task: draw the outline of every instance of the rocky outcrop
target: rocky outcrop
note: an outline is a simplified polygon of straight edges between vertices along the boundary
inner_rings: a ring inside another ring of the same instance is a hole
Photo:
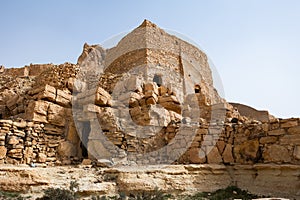
[[[82,198],[93,195],[108,195],[113,196],[120,193],[133,194],[142,192],[153,191],[158,188],[163,192],[177,196],[194,194],[198,192],[212,192],[220,188],[224,188],[233,184],[252,193],[263,195],[282,197],[293,199],[299,199],[299,182],[297,176],[300,176],[300,170],[299,166],[291,165],[242,165],[228,166],[212,164],[207,165],[182,165],[135,167],[109,168],[96,169],[86,165],[75,168],[65,167],[33,168],[18,166],[0,166],[0,189],[6,191],[14,191],[25,192],[33,197],[41,196],[42,190],[51,187],[68,189],[71,181],[75,181],[79,184],[78,193]]]

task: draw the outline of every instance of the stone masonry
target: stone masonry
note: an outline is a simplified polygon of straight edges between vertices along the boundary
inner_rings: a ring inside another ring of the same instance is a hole
[[[88,153],[89,148],[93,152],[92,142],[88,138],[98,133],[90,127],[89,136],[81,135],[82,130],[87,123],[92,127],[92,123],[100,123],[103,133],[112,144],[118,147],[118,156],[112,160],[124,164],[124,157],[131,152],[136,152],[142,154],[160,149],[169,143],[172,150],[189,146],[174,163],[222,163],[226,164],[281,163],[300,164],[300,129],[299,119],[278,119],[270,115],[263,113],[263,118],[259,118],[259,114],[247,110],[247,116],[242,115],[237,111],[238,104],[229,104],[215,93],[206,55],[195,47],[175,37],[168,34],[149,21],[145,21],[142,25],[122,39],[116,47],[106,50],[97,45],[90,46],[86,44],[77,64],[66,63],[61,65],[48,64],[44,65],[32,65],[17,69],[12,68],[2,70],[1,76],[0,123],[0,162],[5,163],[41,163],[49,165],[71,164],[79,162],[84,158],[95,159],[93,155]],[[112,105],[116,99],[128,106],[127,113],[133,123],[143,126],[161,127],[158,133],[149,131],[146,138],[137,138],[139,129],[127,132],[120,128],[120,122],[114,116],[123,109],[121,105]],[[105,53],[104,65],[101,76],[97,76],[82,67],[93,65],[89,59],[91,55],[99,64]],[[76,102],[81,104],[78,109],[82,111],[83,115],[79,117],[79,124],[76,128],[73,118],[76,110],[72,110],[72,98],[76,98]],[[154,81],[157,72],[150,67],[155,65],[159,72],[171,74],[175,71],[174,77],[173,85],[163,76]],[[197,62],[202,67],[199,73],[200,78],[192,79],[187,78],[186,74],[194,76],[198,75],[186,61]],[[190,129],[197,129],[192,140],[188,141],[189,136],[177,134],[183,126],[187,135]],[[189,108],[182,105],[183,101],[188,101],[189,106],[195,105],[200,108],[195,118],[195,107]],[[219,110],[225,116],[218,121],[211,115]],[[83,77],[89,77],[87,82],[77,82],[79,74]],[[191,91],[180,96],[180,90],[185,89]],[[132,159],[133,164],[141,164],[138,160]],[[86,137],[85,145],[81,140]],[[149,160],[156,159],[150,155]],[[95,86],[97,91],[92,93]],[[164,37],[157,37],[158,33]],[[109,152],[107,158],[111,158]],[[134,40],[133,44],[128,44]],[[154,161],[159,163],[164,161]]]
[[[65,63],[60,65],[48,64],[33,64],[20,68],[0,68],[0,164],[25,164],[39,166],[50,166],[78,164],[83,161],[100,166],[108,166],[113,164],[117,166],[149,164],[216,164],[232,166],[249,165],[300,165],[300,118],[281,119],[272,116],[266,111],[258,111],[248,106],[228,102],[220,97],[213,85],[212,75],[206,55],[196,47],[178,38],[167,33],[146,19],[142,24],[126,36],[113,48],[105,49],[98,45],[85,44],[77,64]]]

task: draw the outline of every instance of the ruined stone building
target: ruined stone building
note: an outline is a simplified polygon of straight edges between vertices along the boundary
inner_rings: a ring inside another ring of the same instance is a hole
[[[281,166],[291,165],[300,166],[300,122],[299,118],[282,119],[273,117],[266,111],[258,111],[246,105],[230,103],[220,97],[214,86],[212,74],[206,54],[193,45],[166,32],[145,19],[142,24],[127,35],[113,48],[105,49],[98,45],[84,45],[83,51],[76,64],[66,63],[60,65],[48,64],[33,64],[20,68],[10,68],[0,69],[0,164],[34,164],[38,166],[69,165],[80,163],[84,160],[100,166],[107,165],[174,164],[217,164],[232,165],[275,164]],[[299,184],[290,190],[297,190]]]

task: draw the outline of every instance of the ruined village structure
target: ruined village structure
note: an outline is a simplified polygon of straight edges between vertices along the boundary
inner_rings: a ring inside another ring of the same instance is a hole
[[[296,198],[300,198],[300,122],[298,118],[283,119],[274,117],[266,111],[259,111],[246,105],[228,102],[219,95],[213,84],[212,74],[206,54],[191,44],[165,32],[154,24],[146,20],[142,24],[127,35],[113,48],[105,49],[98,45],[85,44],[76,64],[66,63],[58,65],[50,64],[31,64],[22,68],[0,68],[0,163],[4,165],[20,165],[24,164],[50,168],[57,166],[69,166],[81,164],[90,164],[100,167],[112,167],[106,172],[119,176],[117,185],[110,186],[110,192],[117,188],[142,190],[146,183],[140,184],[146,177],[156,183],[145,188],[158,186],[169,191],[187,191],[192,192],[198,189],[206,191],[222,188],[232,184],[257,193],[265,193]],[[168,169],[155,171],[160,176],[151,176],[151,170],[139,179],[135,173],[116,169],[123,166],[167,165],[171,165]],[[37,180],[34,184],[19,184],[19,189],[27,189],[39,184]],[[0,180],[0,188],[8,190],[11,183]],[[163,176],[174,177],[164,181]],[[184,184],[175,184],[176,180]]]

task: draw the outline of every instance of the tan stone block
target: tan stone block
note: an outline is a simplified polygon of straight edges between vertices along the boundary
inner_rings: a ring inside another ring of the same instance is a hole
[[[224,161],[224,163],[234,163],[234,159],[232,153],[233,149],[231,144],[227,144],[224,151],[222,156]]]
[[[276,129],[278,130],[273,130],[268,132],[268,135],[273,136],[277,136],[286,134],[285,130],[283,129]]]
[[[91,165],[92,163],[93,162],[89,159],[83,159],[82,163],[80,164],[85,165]]]
[[[97,90],[95,97],[95,104],[101,106],[110,106],[112,105],[112,101],[111,96],[107,91],[100,87],[98,87]]]
[[[141,107],[133,107],[135,108],[131,108],[130,110],[130,114],[133,118],[133,116],[137,116],[141,115],[142,111],[141,112]]]
[[[17,149],[12,149],[8,151],[7,155],[10,157],[19,159],[23,158],[23,149],[19,148]]]
[[[266,136],[268,137],[264,137],[260,138],[259,142],[262,144],[275,143],[277,141],[277,137],[275,136]]]
[[[64,141],[60,143],[58,147],[58,154],[63,157],[75,157],[77,154],[77,150],[75,145],[68,141]]]
[[[57,91],[57,95],[55,100],[57,104],[68,107],[71,106],[72,96],[72,95],[64,91],[58,89]]]
[[[291,157],[288,150],[283,146],[282,146],[275,144],[274,145],[268,146],[267,147],[264,151],[263,154],[264,161],[267,162],[284,163],[289,162],[291,161]]]
[[[25,137],[25,132],[23,131],[18,130],[14,130],[13,133],[15,136],[22,137],[22,138]]]
[[[220,152],[222,153],[224,151],[225,145],[226,145],[224,141],[217,141],[217,143],[216,144],[219,151]]]
[[[15,126],[19,128],[25,128],[27,126],[27,122],[23,120],[19,122],[13,122],[13,126]]]
[[[146,99],[146,104],[149,105],[155,105],[156,103],[156,101],[154,97],[150,97]]]
[[[77,134],[77,130],[75,126],[75,125],[72,124],[70,125],[69,126],[67,134],[67,138],[66,139],[74,144],[77,144],[78,143],[80,139],[78,133]]]
[[[147,99],[151,97],[154,98],[155,102],[159,101],[158,100],[158,98],[157,94],[156,94],[152,91],[148,91],[146,92],[145,93],[145,98]]]
[[[181,107],[180,105],[173,102],[164,102],[159,104],[165,108],[165,109],[176,112],[176,113],[181,114]]]
[[[298,145],[294,147],[293,155],[296,159],[300,160],[300,145]]]
[[[262,126],[263,129],[266,133],[269,129],[269,123],[263,123]]]
[[[45,115],[46,117],[50,102],[45,102],[47,101],[38,100],[40,101],[31,101],[28,106],[25,112],[26,118],[28,120],[38,121],[42,122],[46,121],[44,117],[40,117]]]
[[[139,106],[139,101],[138,100],[134,98],[130,98],[129,103],[130,108],[131,107],[135,107]]]
[[[166,95],[168,92],[168,88],[164,86],[160,86],[158,89],[159,91],[159,95],[162,96]]]
[[[179,102],[176,96],[172,95],[168,96],[160,96],[158,100],[159,103],[169,102],[173,102],[177,104],[179,104]]]
[[[291,134],[296,134],[300,135],[300,126],[294,126],[296,127],[292,127],[288,129],[288,133]]]
[[[192,164],[199,164],[204,163],[206,162],[206,158],[205,153],[202,149],[197,148],[193,148],[189,150],[188,149],[189,162]]]
[[[53,86],[47,85],[45,85],[42,89],[41,87],[41,91],[38,95],[38,99],[44,99],[54,102],[56,97],[56,90]]]
[[[62,127],[58,127],[50,124],[46,124],[44,128],[44,130],[47,134],[54,135],[62,135],[64,133],[64,129]]]
[[[256,159],[257,158],[257,154],[259,147],[259,143],[258,139],[253,139],[255,140],[247,140],[241,144],[240,145],[236,144],[234,146],[234,154],[237,159],[237,162],[246,162],[246,160],[250,160],[252,161]]]
[[[7,150],[5,146],[0,146],[0,159],[2,159],[6,157]]]
[[[291,120],[287,121],[281,122],[281,128],[286,128],[293,127],[298,125],[298,121],[296,120]]]
[[[39,114],[40,113],[32,113],[30,120],[35,121],[33,122],[37,122],[48,123],[47,118],[47,116]]]
[[[16,108],[18,99],[20,98],[19,95],[15,94],[17,95],[15,95],[11,97],[7,100],[6,105],[9,110],[12,110]]]
[[[152,82],[150,83],[146,83],[144,86],[144,90],[145,92],[149,91],[153,91],[154,93],[158,95],[159,94],[158,89],[158,87],[156,83]]]
[[[11,136],[9,137],[8,138],[8,144],[13,145],[19,144],[19,138],[15,136]]]
[[[283,135],[285,136],[281,137],[279,141],[280,141],[280,144],[287,145],[285,144],[296,145],[300,145],[300,135]]]
[[[216,146],[212,147],[212,150],[211,147],[208,147],[206,151],[207,157],[207,162],[210,164],[218,164],[223,162],[222,158],[219,152],[217,147]]]
[[[47,118],[49,123],[59,126],[64,126],[66,121],[66,115],[65,117],[66,111],[67,110],[63,107],[56,104],[50,103],[48,111],[48,116]]]
[[[47,160],[47,156],[43,153],[38,153],[37,162],[41,163],[45,163]]]

